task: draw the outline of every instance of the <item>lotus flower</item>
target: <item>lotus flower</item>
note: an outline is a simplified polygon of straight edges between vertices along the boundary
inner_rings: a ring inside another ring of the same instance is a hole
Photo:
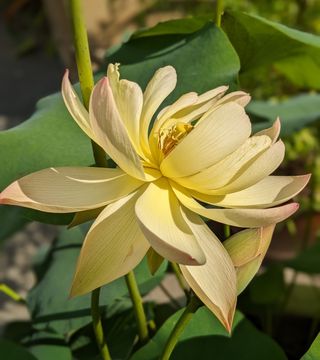
[[[235,308],[237,295],[247,284],[258,270],[270,242],[275,223],[284,220],[298,209],[296,202],[280,206],[301,191],[308,181],[309,176],[269,176],[283,160],[285,150],[283,142],[277,140],[280,129],[279,119],[270,128],[251,136],[251,123],[243,108],[250,100],[249,94],[239,91],[226,94],[227,86],[220,86],[201,95],[190,91],[155,115],[160,105],[176,86],[177,78],[175,69],[170,66],[160,68],[154,75],[143,93],[138,84],[119,78],[118,65],[110,64],[106,76],[97,83],[91,95],[89,111],[85,109],[65,74],[62,85],[63,98],[70,113],[82,130],[95,142],[100,145],[116,164],[117,168],[79,167],[48,168],[28,175],[12,183],[1,194],[1,203],[22,206],[48,212],[60,213],[77,212],[75,223],[97,216],[84,241],[78,261],[71,292],[72,296],[83,294],[124,275],[137,266],[150,247],[163,257],[179,264],[187,282],[194,291],[230,331]],[[251,228],[240,232],[229,239],[224,246],[208,227],[202,217],[233,226]]]

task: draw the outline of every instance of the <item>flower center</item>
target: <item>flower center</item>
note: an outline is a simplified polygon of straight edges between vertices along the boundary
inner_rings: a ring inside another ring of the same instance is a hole
[[[187,123],[186,123],[179,122],[169,128],[165,128],[160,130],[158,138],[158,147],[162,152],[164,156],[167,156],[173,149],[193,128],[193,126]]]

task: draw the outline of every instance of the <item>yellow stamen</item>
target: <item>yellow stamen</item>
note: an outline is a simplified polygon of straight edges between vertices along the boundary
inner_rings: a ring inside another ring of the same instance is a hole
[[[165,156],[167,156],[178,143],[193,129],[193,126],[187,123],[179,123],[179,122],[169,128],[165,128],[160,130],[158,138],[158,146],[164,155]]]

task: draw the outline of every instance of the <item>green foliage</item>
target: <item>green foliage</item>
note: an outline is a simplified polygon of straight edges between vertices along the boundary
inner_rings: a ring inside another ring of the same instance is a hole
[[[170,359],[174,360],[183,359],[194,359],[200,356],[203,359],[210,359],[213,357],[222,360],[244,359],[249,360],[261,359],[262,360],[282,360],[286,358],[280,347],[268,337],[255,329],[255,327],[238,312],[236,313],[231,337],[208,309],[203,307],[196,312],[180,337],[177,347],[174,350]],[[149,343],[142,348],[131,357],[130,360],[154,360],[158,359],[165,345],[167,339],[183,310],[177,312],[166,321]]]
[[[37,360],[37,358],[31,354],[28,350],[23,347],[22,346],[10,341],[2,339],[0,339],[0,352],[1,358],[5,359],[4,358],[12,360]]]
[[[151,32],[157,34],[150,36],[149,31],[143,32],[139,32],[138,38],[133,37],[118,50],[113,53],[107,55],[108,62],[120,62],[122,65],[120,69],[122,77],[139,83],[142,88],[144,88],[154,72],[160,67],[167,65],[171,65],[175,67],[178,77],[178,82],[177,87],[164,103],[163,106],[170,104],[181,95],[190,91],[195,91],[201,93],[211,89],[219,85],[230,85],[231,88],[237,88],[237,77],[240,66],[238,57],[227,37],[222,30],[214,26],[212,22],[207,23],[202,29],[194,33],[182,33],[182,27],[186,32],[195,21],[186,19],[179,23],[180,30],[180,34],[172,34],[172,23],[162,25],[158,33],[157,29]],[[166,35],[159,35],[164,32]],[[196,60],[201,58],[201,62]]]
[[[286,265],[296,270],[297,271],[305,272],[311,274],[319,274],[320,272],[320,241],[317,242],[317,243],[299,253],[298,256],[293,259],[286,262]]]
[[[301,94],[282,101],[278,101],[274,100],[270,101],[251,101],[248,107],[248,112],[253,115],[256,122],[255,129],[258,130],[271,126],[271,125],[279,115],[281,122],[281,136],[287,136],[300,129],[311,124],[320,119],[320,94]]]
[[[131,39],[134,39],[143,37],[143,38],[151,36],[167,35],[186,34],[190,34],[195,32],[199,30],[208,22],[209,18],[201,17],[192,17],[185,19],[177,19],[159,23],[153,27],[144,29],[138,30],[132,35]]]
[[[55,359],[64,360],[72,360],[72,355],[71,351],[69,347],[65,345],[64,346],[60,345],[50,344],[37,344],[39,345],[34,345],[30,347],[30,350],[33,355],[39,360],[57,360]]]
[[[283,295],[285,290],[285,286],[282,267],[278,266],[268,267],[264,273],[258,276],[253,280],[249,289],[251,299],[255,304],[264,305],[272,305],[277,304]]]
[[[223,27],[227,33],[241,60],[241,73],[251,71],[256,68],[277,63],[277,69],[295,83],[303,87],[307,86],[316,89],[320,89],[320,37],[290,28],[279,23],[273,22],[256,15],[249,14],[233,11],[228,11],[223,18]]]
[[[312,344],[310,348],[307,352],[301,359],[302,360],[316,360],[320,358],[320,332]]]

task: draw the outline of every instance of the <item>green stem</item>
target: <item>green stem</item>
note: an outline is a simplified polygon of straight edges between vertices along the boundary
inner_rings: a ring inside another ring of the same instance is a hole
[[[79,79],[82,96],[84,105],[88,109],[90,97],[94,84],[88,41],[87,32],[86,30],[84,17],[81,4],[81,0],[70,0],[70,5],[72,20],[73,31],[74,35],[75,53]]]
[[[224,9],[223,0],[216,0],[215,17],[215,19],[214,20],[217,27],[221,27],[221,19]]]
[[[126,282],[129,292],[133,305],[135,316],[137,321],[140,343],[143,344],[147,342],[149,338],[149,336],[146,316],[144,311],[142,299],[139,291],[135,276],[133,271],[130,271],[125,277]]]
[[[74,36],[74,40],[76,60],[79,79],[83,102],[85,107],[88,109],[89,105],[90,97],[94,84],[88,41],[87,32],[85,26],[84,16],[82,11],[81,0],[70,0],[70,9]],[[101,355],[104,360],[111,360],[110,354],[105,340],[99,308],[99,303],[100,287],[92,292],[91,297],[91,310],[93,326],[97,344],[99,348]],[[92,141],[92,147],[95,161],[97,166],[102,167],[107,165],[105,154],[103,150],[97,144]]]
[[[224,227],[224,231],[225,239],[228,239],[229,238],[231,234],[230,225],[226,225],[225,223]]]
[[[96,340],[98,346],[103,360],[111,360],[111,358],[107,345],[105,341],[103,329],[101,320],[101,316],[99,306],[99,304],[100,288],[96,288],[98,289],[93,290],[91,294],[91,311],[93,326],[94,331]]]
[[[176,263],[172,262],[170,262],[171,267],[174,273],[179,284],[179,285],[184,292],[187,298],[188,300],[189,298],[189,289],[182,275],[178,265]]]
[[[76,61],[80,85],[83,102],[87,110],[89,106],[90,97],[94,84],[94,80],[92,72],[92,67],[89,49],[87,33],[81,4],[81,0],[70,0],[70,10],[71,14],[74,38]],[[92,141],[92,146],[94,158],[97,166],[100,167],[107,167],[107,162],[104,150],[99,145]]]
[[[25,302],[24,298],[19,295],[16,291],[4,284],[0,284],[0,292],[2,292],[12,299],[13,300],[17,302],[25,303]]]
[[[180,336],[196,311],[202,304],[200,300],[195,296],[193,296],[176,324],[171,333],[168,339],[164,349],[161,356],[160,355],[160,360],[169,360],[170,356],[176,345]]]

